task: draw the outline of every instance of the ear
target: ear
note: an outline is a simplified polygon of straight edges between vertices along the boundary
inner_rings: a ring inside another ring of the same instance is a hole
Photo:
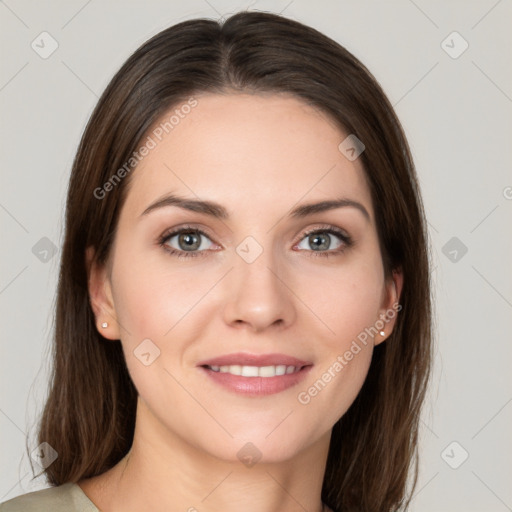
[[[106,265],[99,265],[95,259],[94,248],[91,246],[86,249],[86,265],[88,276],[88,287],[90,302],[95,316],[97,329],[100,334],[107,339],[116,340],[120,340],[120,335],[112,292],[110,279],[107,270]],[[101,327],[103,323],[109,324],[106,328]]]
[[[380,331],[385,333],[383,336],[379,334],[375,336],[375,346],[386,340],[392,332],[398,315],[401,308],[399,302],[403,285],[403,275],[401,267],[393,270],[391,276],[387,279],[384,290],[381,309],[379,311],[379,319],[376,323]]]

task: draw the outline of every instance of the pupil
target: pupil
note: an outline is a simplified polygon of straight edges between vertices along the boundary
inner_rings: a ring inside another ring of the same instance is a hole
[[[313,234],[315,235],[310,235],[309,239],[310,243],[314,250],[319,250],[328,249],[330,245],[330,238],[328,235],[324,234]]]
[[[189,250],[198,249],[200,245],[200,241],[199,237],[195,234],[191,233],[180,234],[179,240],[179,244],[181,248],[185,250]]]

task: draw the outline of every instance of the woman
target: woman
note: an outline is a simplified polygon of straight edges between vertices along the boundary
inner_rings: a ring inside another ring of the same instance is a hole
[[[183,22],[156,35],[130,57],[105,90],[86,128],[74,162],[67,199],[66,228],[58,290],[53,379],[39,429],[40,461],[51,488],[20,496],[1,505],[1,510],[120,510],[389,511],[407,507],[416,481],[418,424],[431,364],[431,308],[426,224],[413,163],[403,130],[380,86],[361,63],[337,43],[313,29],[281,16],[243,11],[220,23],[202,19]]]

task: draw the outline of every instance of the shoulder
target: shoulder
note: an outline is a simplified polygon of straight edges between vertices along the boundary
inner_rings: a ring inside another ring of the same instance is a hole
[[[0,504],[0,512],[100,512],[82,491],[79,486],[71,482],[62,485],[32,492],[16,497]]]

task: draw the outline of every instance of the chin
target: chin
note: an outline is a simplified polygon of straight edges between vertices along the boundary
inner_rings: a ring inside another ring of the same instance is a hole
[[[269,435],[269,431],[266,428],[265,431],[254,429],[244,433],[233,433],[234,439],[225,439],[223,443],[217,443],[213,446],[208,447],[208,451],[215,457],[228,462],[241,462],[249,467],[257,463],[281,463],[292,459],[298,455],[314,441],[306,432],[296,435],[290,435],[289,426],[285,428],[284,423]],[[278,433],[276,430],[283,429]]]

